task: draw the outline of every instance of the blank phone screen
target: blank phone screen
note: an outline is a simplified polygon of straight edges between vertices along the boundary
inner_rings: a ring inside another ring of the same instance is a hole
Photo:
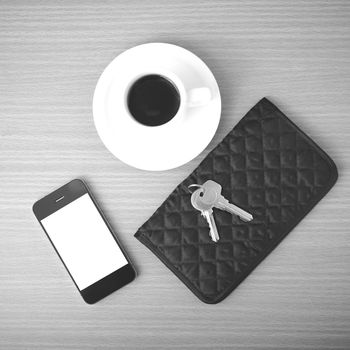
[[[40,221],[74,280],[80,290],[84,289],[129,263],[126,259],[89,195],[87,193]]]

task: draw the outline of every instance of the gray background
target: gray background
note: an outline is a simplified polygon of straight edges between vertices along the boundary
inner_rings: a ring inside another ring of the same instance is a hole
[[[0,1],[0,294],[0,348],[141,349],[187,348],[210,349],[350,349],[350,199],[350,118],[350,1],[202,1],[26,1]],[[228,298],[218,305],[204,305],[149,251],[132,236],[136,230],[154,211],[178,183],[194,169],[205,156],[258,100],[266,95],[322,147],[337,163],[340,175],[335,187],[261,265]],[[154,41],[162,41],[181,45],[197,54],[209,65],[217,79],[222,93],[223,111],[218,131],[210,145],[198,158],[175,170],[156,173],[140,171],[123,164],[106,150],[97,135],[92,121],[91,104],[95,84],[104,67],[120,52],[135,45]],[[92,307],[84,303],[32,214],[31,207],[34,201],[75,177],[84,177],[90,185],[107,216],[137,267],[139,275],[136,281]]]

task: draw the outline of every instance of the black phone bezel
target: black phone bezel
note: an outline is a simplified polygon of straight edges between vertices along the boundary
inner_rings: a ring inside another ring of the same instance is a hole
[[[104,216],[84,181],[80,179],[75,179],[34,203],[33,208],[33,212],[45,233],[55,250],[75,285],[85,302],[89,304],[93,304],[134,280],[136,276],[136,272],[123,248],[122,248],[115,235],[110,225]],[[128,264],[124,266],[84,289],[80,290],[66,265],[42,224],[41,220],[67,205],[85,194],[88,194],[105,223],[119,248],[120,248],[128,262]]]

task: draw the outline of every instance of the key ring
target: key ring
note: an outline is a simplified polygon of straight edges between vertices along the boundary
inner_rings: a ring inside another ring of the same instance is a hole
[[[198,184],[192,184],[188,186],[188,189],[190,189],[192,187],[202,188],[203,190],[203,186]],[[190,190],[189,190],[191,194],[192,193],[194,193]]]

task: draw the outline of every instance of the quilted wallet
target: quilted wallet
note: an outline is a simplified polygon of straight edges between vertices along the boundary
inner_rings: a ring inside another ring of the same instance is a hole
[[[220,302],[232,292],[302,219],[331,188],[337,180],[337,168],[328,155],[293,123],[272,103],[265,97],[249,111],[223,140],[201,163],[169,196],[150,218],[136,232],[135,237],[146,246],[203,302],[213,304]],[[191,204],[191,194],[187,186],[194,184],[203,184],[208,178],[222,185],[222,194],[232,203],[251,213],[254,219],[248,223],[242,221],[236,216],[223,211],[214,209],[214,215],[220,239],[216,244],[210,240],[208,223]]]

